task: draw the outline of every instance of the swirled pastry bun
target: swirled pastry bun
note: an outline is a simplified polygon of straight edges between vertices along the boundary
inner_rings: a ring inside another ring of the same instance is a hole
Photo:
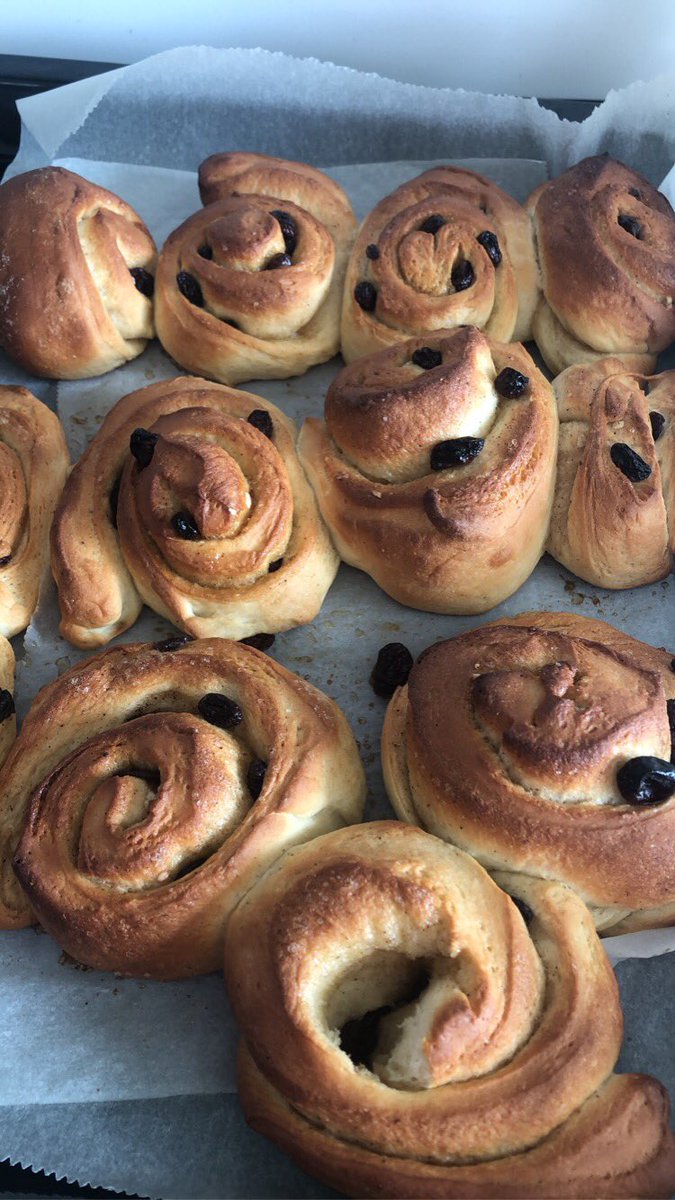
[[[538,187],[529,199],[542,282],[543,295],[534,318],[534,336],[547,365],[556,374],[574,363],[589,362],[606,355],[640,356],[636,369],[648,372],[654,369],[657,354],[675,340],[675,215],[667,199],[637,172],[605,155],[585,159],[555,179]]]
[[[557,429],[554,398],[550,386],[521,345],[502,345],[470,327],[409,340],[348,365],[334,380],[327,395],[325,422],[308,418],[302,430],[298,449],[343,560],[368,572],[387,593],[406,605],[434,612],[467,613],[486,611],[514,592],[526,580],[542,554],[548,526],[553,492]]]
[[[493,623],[428,648],[413,667],[407,685],[396,692],[387,711],[382,743],[383,770],[388,793],[398,816],[464,848],[491,870],[505,869],[562,881],[575,889],[593,910],[598,927],[611,933],[671,924],[675,921],[675,766],[672,762],[670,713],[674,711],[675,683],[672,654],[645,644],[599,621],[563,613],[529,613]]]
[[[17,176],[0,186],[0,346],[32,374],[66,380],[100,375],[138,356],[155,333],[152,299],[157,251],[149,231],[134,210],[117,195],[63,168],[45,167]]]
[[[59,592],[62,635],[79,647],[103,645],[135,622],[143,602],[193,636],[242,637],[260,632],[274,632],[311,621],[319,610],[339,562],[296,454],[294,426],[274,405],[254,395],[188,376],[154,384],[122,398],[107,416],[84,456],[75,466],[60,501],[52,529],[52,568]]]
[[[37,919],[73,957],[85,964],[130,975],[177,978],[220,968],[223,933],[230,912],[256,879],[285,848],[360,817],[365,792],[363,770],[348,724],[334,702],[257,650],[219,638],[194,642],[180,638],[154,645],[124,645],[79,664],[38,694],[1,776],[0,831],[3,855],[0,918],[5,927],[19,927]],[[18,841],[14,864],[21,888],[9,864]]]
[[[556,488],[548,547],[551,554],[581,578],[603,588],[629,588],[664,578],[672,570],[675,545],[675,370],[648,377],[630,371],[621,359],[609,358],[567,368],[554,382],[560,420],[559,450]]]
[[[525,340],[531,336],[531,323],[538,295],[537,272],[530,224],[525,209],[493,183],[472,171],[450,167],[429,169],[382,200],[363,223],[352,252],[347,273],[342,313],[342,354],[347,362],[393,345],[412,336],[435,333],[441,329],[470,323],[501,342]]]
[[[26,628],[37,605],[40,585],[49,565],[49,531],[56,504],[65,483],[69,465],[69,457],[62,429],[57,416],[25,388],[0,387],[0,633],[9,638]]]
[[[234,1011],[243,1033],[238,1072],[241,1102],[250,1124],[284,1148],[303,1168],[351,1197],[524,1198],[668,1196],[675,1180],[675,1151],[665,1090],[650,1076],[612,1074],[621,1043],[622,1023],[616,981],[584,904],[564,885],[506,875],[499,879],[516,903],[467,854],[397,822],[380,822],[333,832],[287,854],[246,897],[230,921],[225,940],[226,977]]]
[[[346,264],[357,223],[344,191],[317,170],[259,154],[215,155],[200,167],[202,195],[219,197],[186,221],[169,237],[161,253],[157,279],[156,316],[158,335],[165,349],[180,365],[196,373],[230,384],[254,378],[283,378],[304,373],[308,368],[332,357],[339,349],[339,315]]]

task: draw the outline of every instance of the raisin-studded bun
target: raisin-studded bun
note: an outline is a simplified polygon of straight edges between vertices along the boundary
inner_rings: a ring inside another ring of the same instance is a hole
[[[103,374],[139,355],[154,335],[153,296],[156,249],[152,237],[136,212],[117,195],[63,168],[47,167],[19,175],[0,186],[0,346],[32,374],[59,379],[77,379]]]
[[[585,159],[554,180],[538,187],[529,199],[544,293],[534,318],[534,338],[547,364],[555,374],[574,363],[591,361],[606,354],[640,356],[636,369],[653,370],[657,354],[675,340],[675,215],[667,199],[638,173],[605,155]]]
[[[69,466],[69,457],[62,429],[57,416],[23,387],[0,387],[0,634],[10,638],[26,628],[37,605],[41,581],[49,569],[49,530],[57,501],[63,489]]]
[[[342,558],[370,574],[386,592],[402,603],[428,611],[466,613],[486,611],[514,592],[530,574],[543,552],[553,492],[557,429],[554,398],[550,386],[521,345],[501,345],[471,327],[408,340],[348,366],[333,380],[326,399],[326,421],[306,420],[299,443],[300,453]]]
[[[548,548],[552,555],[583,579],[604,588],[627,588],[652,582],[670,574],[675,546],[675,370],[651,377],[629,372],[621,359],[607,358],[593,364],[569,367],[554,382],[560,418],[558,473]]]
[[[62,635],[79,647],[100,646],[135,623],[143,602],[193,636],[241,637],[290,628],[313,620],[337,571],[338,560],[295,451],[294,424],[273,405],[257,396],[189,376],[148,386],[119,400],[69,477],[52,527],[52,568],[59,592]]]
[[[360,818],[365,790],[362,765],[346,720],[333,701],[255,649],[219,638],[194,642],[181,637],[153,645],[124,645],[79,664],[38,694],[1,776],[0,837],[3,862],[0,877],[0,924],[13,929],[37,920],[79,962],[128,975],[175,979],[220,968],[225,924],[233,907],[285,848]]]
[[[529,613],[495,622],[429,648],[413,667],[407,685],[396,692],[387,711],[382,742],[383,768],[388,793],[399,818],[421,826],[472,853],[489,869],[505,869],[562,881],[574,888],[592,909],[599,929],[612,933],[671,924],[675,919],[675,765],[671,760],[675,721],[675,676],[672,653],[653,648],[599,621],[563,613]]]
[[[613,1074],[623,1034],[617,984],[584,904],[561,884],[504,875],[499,888],[472,858],[426,834],[393,821],[335,831],[287,854],[247,896],[230,920],[225,939],[226,979],[244,1041],[239,1056],[239,1092],[248,1122],[286,1150],[302,1168],[351,1197],[524,1198],[669,1196],[675,1181],[675,1153],[666,1092],[651,1076]]]
[[[183,223],[167,240],[161,254],[157,280],[156,309],[157,332],[165,349],[182,367],[228,384],[256,378],[282,378],[297,375],[335,355],[339,348],[339,314],[346,263],[357,223],[345,193],[321,172],[302,165],[259,154],[212,155],[200,168],[200,184],[203,198],[218,198]]]
[[[525,209],[492,182],[468,170],[442,166],[425,172],[384,198],[363,223],[352,252],[346,279],[342,316],[342,351],[346,362],[383,349],[415,335],[433,334],[441,329],[470,323],[501,342],[520,341],[531,337],[531,322],[537,299],[537,274],[530,225]]]

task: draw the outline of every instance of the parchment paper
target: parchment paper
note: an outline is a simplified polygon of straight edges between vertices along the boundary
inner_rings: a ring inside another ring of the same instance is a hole
[[[88,161],[64,157],[63,164],[111,188],[137,207],[159,241],[199,204],[194,174],[188,171],[212,150],[247,147],[321,163],[363,160],[369,167],[340,167],[331,172],[348,190],[361,216],[394,185],[424,169],[425,161],[372,163],[371,159],[440,154],[445,162],[465,151],[543,157],[552,172],[601,147],[604,137],[618,138],[637,127],[646,137],[627,136],[625,158],[659,181],[675,158],[675,126],[664,118],[672,103],[673,81],[637,86],[626,98],[610,96],[592,125],[572,126],[526,100],[474,96],[396,84],[324,64],[304,63],[259,51],[215,51],[199,48],[166,54],[82,86],[73,106],[71,88],[21,104],[25,135],[14,172],[46,160],[56,152],[92,156]],[[230,1176],[216,1182],[207,1167],[223,1162],[219,1139],[231,1120],[232,1099],[208,1094],[233,1089],[233,1033],[221,982],[217,977],[177,985],[140,984],[58,963],[60,953],[47,936],[26,932],[0,935],[1,995],[8,1018],[0,1035],[3,1067],[0,1100],[20,1159],[51,1171],[54,1165],[77,1179],[134,1191],[140,1187],[137,1165],[125,1173],[112,1137],[110,1152],[90,1147],[101,1108],[131,1105],[156,1144],[166,1146],[165,1110],[152,1098],[184,1096],[219,1121],[187,1170],[157,1163],[148,1192],[164,1195],[329,1195],[297,1174],[296,1190],[278,1191],[279,1159],[267,1146],[262,1153],[269,1169],[254,1171],[255,1150],[242,1158],[229,1146]],[[672,580],[628,593],[604,592],[579,582],[547,557],[517,595],[483,618],[448,618],[413,612],[388,599],[367,576],[343,566],[318,619],[308,628],[278,635],[271,654],[333,696],[348,713],[365,759],[370,791],[366,816],[389,815],[379,771],[379,736],[385,704],[369,690],[367,678],[380,645],[402,639],[416,655],[429,643],[507,613],[545,607],[590,613],[656,644],[674,643]],[[80,453],[111,404],[134,387],[176,374],[176,367],[155,344],[136,362],[98,380],[58,385],[58,404],[73,455]],[[58,638],[53,590],[48,589],[25,639],[25,659],[18,665],[17,705],[21,715],[39,686],[82,655]],[[243,385],[296,417],[321,413],[326,387],[339,364],[334,362],[295,380]],[[547,170],[536,163],[472,163],[522,200]],[[672,932],[605,940],[614,955],[654,954],[673,947]],[[168,626],[148,612],[122,640],[156,639]],[[1,380],[32,383],[7,362],[0,364]],[[650,1029],[644,1049],[663,1043],[668,1023]],[[43,383],[32,389],[53,404],[55,387]],[[181,1121],[193,1128],[183,1107]],[[31,1128],[32,1141],[18,1134]]]

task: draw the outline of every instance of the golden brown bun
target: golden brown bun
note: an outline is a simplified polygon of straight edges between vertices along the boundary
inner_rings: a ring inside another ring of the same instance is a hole
[[[525,209],[492,182],[469,170],[440,166],[426,171],[382,200],[363,223],[353,249],[347,273],[342,314],[342,352],[346,362],[394,345],[414,335],[430,334],[442,329],[470,323],[501,342],[525,340],[531,336],[531,322],[538,295],[537,274],[530,224]],[[488,232],[496,237],[498,266],[478,238]],[[358,303],[355,293],[364,282],[371,291],[370,310]],[[457,289],[452,275],[468,271],[467,262],[471,267],[472,282]],[[436,218],[441,222],[436,232],[421,230],[422,225]]]
[[[360,817],[365,792],[362,766],[348,724],[334,702],[257,650],[219,638],[182,644],[124,645],[78,665],[38,694],[2,773],[2,924],[18,928],[36,918],[75,959],[92,966],[129,975],[174,978],[216,970],[221,963],[223,930],[232,908],[283,849]],[[216,725],[211,694],[227,697],[240,708],[239,721]],[[24,896],[9,864],[18,841],[14,865]]]
[[[664,578],[672,570],[675,541],[675,370],[650,377],[628,372],[620,358],[599,359],[595,364],[569,367],[554,382],[560,421],[557,481],[548,547],[551,554],[581,578],[603,588],[629,588]],[[642,461],[636,472],[624,448],[634,451]],[[612,453],[623,452],[624,471],[612,459]]]
[[[332,357],[339,349],[339,314],[346,263],[357,223],[344,191],[316,169],[256,154],[213,155],[199,170],[203,194],[219,198],[183,223],[168,239],[161,253],[157,279],[156,304],[157,333],[165,349],[183,368],[231,384],[254,378],[283,378],[304,373],[308,368]],[[289,218],[293,233],[291,241],[283,234]]]
[[[383,730],[382,753],[386,788],[397,815],[465,848],[486,866],[561,880],[575,889],[593,909],[597,925],[608,933],[621,921],[624,930],[672,924],[675,919],[675,795],[659,804],[629,804],[618,789],[617,772],[627,761],[648,756],[667,762],[672,752],[667,700],[675,698],[675,674],[672,653],[646,645],[600,621],[563,613],[528,613],[503,619],[429,648],[413,667],[407,686],[398,690],[390,703]]]
[[[557,427],[552,389],[521,345],[503,346],[470,327],[412,339],[349,365],[333,380],[326,400],[326,423],[311,418],[304,423],[299,444],[300,454],[342,558],[370,574],[385,591],[400,602],[427,611],[466,613],[486,611],[514,592],[530,574],[543,552],[552,501]],[[440,442],[466,437],[484,439],[484,448],[466,465],[431,469],[431,453]],[[508,366],[526,376],[529,382],[522,397],[509,400],[495,391],[495,378]],[[441,365],[423,370],[412,358],[421,348],[442,355]]]
[[[667,199],[639,174],[605,155],[585,159],[549,183],[542,184],[529,198],[544,294],[534,318],[534,336],[547,365],[556,374],[576,362],[590,362],[606,354],[640,356],[640,361],[627,369],[653,371],[656,355],[675,339],[675,215]]]
[[[622,1025],[616,982],[584,904],[564,885],[505,875],[500,882],[522,902],[529,927],[508,895],[468,856],[420,831],[392,821],[333,832],[283,857],[234,912],[224,940],[228,991],[245,1040],[239,1063],[239,1090],[248,1122],[280,1144],[299,1164],[349,1196],[436,1197],[527,1197],[668,1196],[675,1179],[675,1157],[666,1093],[653,1078],[612,1074],[621,1043]]]
[[[30,373],[57,379],[76,379],[100,375],[138,356],[154,333],[152,286],[157,252],[150,233],[134,210],[115,194],[63,168],[45,167],[17,176],[0,186],[0,345]],[[147,295],[138,288],[131,270],[143,271]]]
[[[25,629],[37,605],[40,584],[48,569],[49,553],[49,530],[58,498],[61,494],[68,473],[69,457],[62,429],[57,416],[23,387],[0,387],[0,633],[9,638]]]
[[[52,527],[52,569],[58,586],[62,617],[61,632],[68,640],[81,647],[102,645],[135,622],[143,601],[191,635],[240,637],[290,628],[313,620],[337,571],[338,560],[295,452],[295,426],[273,404],[259,397],[189,376],[151,385],[119,400],[68,480]],[[130,451],[130,436],[140,427],[156,438],[150,463],[143,468]],[[191,517],[199,537],[180,536],[173,523],[180,513]],[[263,409],[271,423],[271,439],[246,418]],[[110,503],[119,482],[115,517]]]

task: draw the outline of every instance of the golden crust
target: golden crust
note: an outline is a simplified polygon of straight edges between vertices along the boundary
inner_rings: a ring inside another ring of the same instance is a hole
[[[584,905],[563,885],[507,875],[500,882],[535,914],[528,930],[512,901],[468,855],[398,822],[380,822],[334,832],[287,854],[241,903],[225,933],[225,960],[229,994],[245,1040],[239,1058],[239,1091],[248,1120],[324,1181],[353,1196],[667,1196],[675,1178],[675,1159],[667,1096],[657,1082],[644,1076],[612,1076],[621,1041],[622,1025],[616,982]],[[361,1056],[350,1057],[346,1049],[351,1023],[371,1012],[374,1034]]]
[[[346,362],[391,346],[407,338],[465,324],[473,324],[500,342],[527,340],[531,335],[531,324],[538,293],[537,274],[531,231],[525,210],[495,184],[472,171],[450,167],[439,167],[426,171],[382,200],[363,223],[352,251],[346,278],[342,315],[342,351]],[[474,279],[469,287],[457,291],[450,281],[453,269],[459,263],[470,262]],[[365,311],[355,299],[355,288],[363,281],[374,287],[376,294],[375,310]],[[476,239],[487,231],[496,235],[502,259],[496,267],[487,251]],[[424,232],[420,227],[433,216],[443,220],[436,232]],[[366,248],[376,246],[376,257],[370,257]]]
[[[617,788],[616,773],[627,760],[645,755],[668,760],[672,749],[666,700],[675,698],[672,654],[649,646],[601,622],[569,614],[528,613],[516,618],[506,618],[428,649],[413,668],[407,685],[394,695],[386,717],[382,745],[383,769],[388,793],[397,814],[472,852],[489,869],[505,869],[567,882],[594,910],[604,933],[629,916],[633,929],[671,924],[675,916],[675,797],[653,807],[626,804]]]
[[[430,611],[462,613],[486,611],[516,590],[530,574],[543,552],[553,493],[557,424],[552,390],[522,346],[497,343],[471,327],[413,339],[349,365],[333,380],[326,400],[326,422],[306,420],[298,449],[342,558],[370,574],[382,588],[401,603]],[[440,441],[466,436],[483,438],[486,444],[475,459],[463,466],[431,471],[429,454]],[[494,378],[507,366],[520,372],[530,380],[524,396],[511,400],[497,394]],[[442,354],[440,366],[425,371],[411,360],[414,352],[424,346]]]
[[[286,629],[313,620],[337,571],[338,560],[295,452],[294,424],[273,405],[256,396],[188,376],[148,386],[119,400],[68,479],[52,528],[52,566],[62,612],[61,633],[77,646],[100,646],[135,622],[143,600],[191,635],[240,637]],[[131,433],[140,427],[157,436],[150,464],[141,469],[129,449]],[[200,536],[196,541],[181,538],[171,522],[179,509],[196,521]],[[274,426],[271,441],[246,419],[253,411],[263,408]],[[109,500],[119,480],[116,531]]]
[[[153,300],[139,290],[130,272],[139,267],[154,275],[157,250],[149,232],[134,210],[115,194],[62,168],[45,167],[15,177],[0,186],[0,345],[30,373],[57,379],[78,379],[102,374],[136,357],[154,335]]]
[[[203,195],[219,197],[182,224],[167,240],[159,261],[156,294],[157,333],[165,349],[186,369],[228,384],[255,378],[286,378],[332,357],[339,350],[339,314],[346,263],[357,224],[345,192],[319,171],[257,154],[212,155],[199,169]],[[286,252],[286,240],[275,212],[291,216],[298,240],[290,250],[291,264],[268,270],[270,261]],[[180,273],[187,273],[196,303],[191,302],[176,284]]]
[[[38,694],[2,773],[2,922],[5,927],[21,927],[36,918],[75,959],[98,968],[161,978],[175,978],[215,970],[221,960],[223,929],[232,909],[256,879],[285,848],[360,817],[365,791],[362,766],[346,721],[334,702],[257,650],[221,639],[210,639],[167,650],[158,645],[124,645],[78,665]],[[198,701],[209,692],[225,695],[241,707],[242,721],[227,731],[199,716]],[[254,758],[266,764],[260,798],[251,793],[247,772]]]
[[[0,386],[0,633],[9,638],[25,629],[37,605],[40,585],[48,569],[49,549],[49,527],[68,472],[69,457],[61,425],[55,414],[24,388]]]
[[[532,216],[544,297],[535,319],[534,334],[547,365],[556,373],[576,362],[591,361],[595,356],[623,354],[644,356],[638,370],[653,370],[656,354],[675,339],[675,215],[667,199],[639,174],[604,154],[586,159],[535,191],[527,203]]]
[[[557,481],[548,546],[550,553],[583,579],[603,588],[628,588],[663,579],[672,569],[675,544],[675,370],[651,377],[627,372],[620,359],[606,358],[591,366],[572,366],[554,381],[560,421]],[[632,481],[614,464],[609,452],[616,443],[627,445],[640,456],[651,472],[645,480]],[[655,438],[649,413],[666,420]]]

